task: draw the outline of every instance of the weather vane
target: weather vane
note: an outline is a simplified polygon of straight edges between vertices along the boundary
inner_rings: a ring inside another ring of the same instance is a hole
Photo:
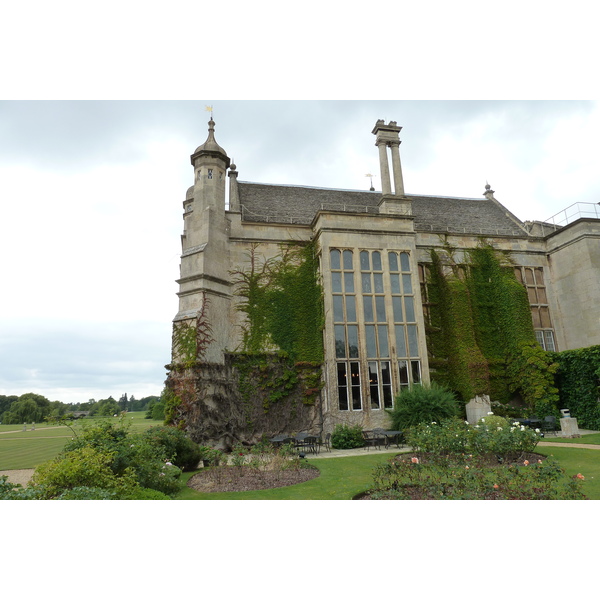
[[[370,191],[374,191],[374,189],[372,181],[373,175],[371,173],[367,173],[366,175],[365,173],[365,177],[369,177],[370,179]]]
[[[211,113],[211,120],[213,120],[213,107],[211,104],[210,106],[206,105],[205,108],[205,110]]]

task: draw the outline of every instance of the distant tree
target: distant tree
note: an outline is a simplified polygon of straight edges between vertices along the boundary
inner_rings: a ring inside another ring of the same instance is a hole
[[[5,395],[0,395],[0,422],[5,422],[3,414],[9,410],[11,405],[19,399],[18,396],[14,395],[7,396]]]
[[[42,417],[48,415],[51,409],[51,404],[49,400],[45,397],[41,395],[33,393],[27,393],[20,396],[18,400],[33,400],[38,406],[42,412]]]
[[[59,401],[54,401],[50,403],[50,411],[47,416],[62,417],[71,407],[71,406]]]
[[[152,409],[151,414],[151,418],[154,420],[159,420],[164,421],[165,417],[165,404],[160,401],[155,403]]]
[[[20,399],[12,404],[9,410],[3,414],[3,423],[8,424],[16,424],[42,421],[44,417],[43,411],[34,400],[28,398],[24,399]]]
[[[19,397],[15,395],[5,396],[7,395],[0,395],[0,414],[5,411],[9,409],[11,404],[19,399]]]
[[[140,411],[147,410],[149,405],[152,400],[156,401],[160,400],[158,396],[149,396],[143,398],[139,400],[131,401],[131,411]]]
[[[154,406],[156,405],[158,400],[156,400],[152,399],[148,404],[145,416],[146,419],[153,419],[152,414]]]
[[[111,416],[120,412],[120,408],[118,402],[111,397],[98,401],[94,406],[92,410],[92,414],[96,416]]]
[[[121,411],[127,411],[128,409],[128,401],[127,392],[120,397],[119,404],[119,406]]]

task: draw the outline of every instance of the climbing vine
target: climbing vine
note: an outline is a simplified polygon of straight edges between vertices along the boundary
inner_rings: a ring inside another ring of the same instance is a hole
[[[255,244],[249,250],[247,267],[232,272],[237,294],[241,300],[237,308],[246,316],[242,331],[242,349],[238,354],[235,364],[240,374],[240,393],[247,403],[255,393],[261,394],[263,407],[266,412],[275,403],[286,397],[301,384],[303,391],[303,404],[312,405],[322,386],[321,377],[321,367],[324,355],[322,333],[324,321],[322,291],[318,275],[318,262],[313,244],[281,246],[279,255],[272,259],[265,259],[258,253],[259,245]]]
[[[426,330],[434,379],[451,387],[466,401],[477,394],[488,393],[493,401],[507,403],[516,395],[523,399],[531,411],[546,415],[555,411],[559,392],[554,386],[554,377],[557,367],[550,354],[541,349],[536,342],[526,290],[516,279],[508,256],[483,242],[478,247],[465,251],[464,264],[456,264],[453,250],[446,249],[443,253],[432,251],[427,273],[427,295],[429,300],[430,324]]]
[[[207,313],[209,305],[208,297],[203,292],[201,308],[194,319],[178,322],[174,325],[173,332],[173,344],[174,364],[180,367],[188,368],[204,358],[209,345],[214,341],[212,334],[212,328],[207,318]]]
[[[441,258],[436,252],[431,252],[432,263],[429,272],[429,297],[431,305],[431,324],[426,330],[429,338],[428,347],[432,355],[430,363],[435,373],[438,383],[447,385],[453,389],[466,401],[478,394],[487,393],[489,377],[488,365],[476,342],[470,294],[468,287],[463,279],[463,272],[458,265],[451,263],[445,265]]]
[[[162,394],[165,405],[165,423],[177,425],[181,429],[185,428],[188,419],[194,416],[198,409],[198,399],[206,393],[206,389],[198,390],[195,384],[192,369],[204,359],[209,346],[214,340],[212,333],[212,328],[207,317],[209,302],[208,297],[203,292],[201,308],[194,319],[179,322],[173,325],[173,362],[166,367],[178,374],[176,378],[170,377]]]
[[[578,426],[594,430],[600,429],[600,346],[596,345],[586,348],[565,351],[554,354],[559,366],[557,376],[560,392],[561,405],[569,409],[572,416],[578,419]]]
[[[300,361],[323,362],[322,330],[324,321],[322,291],[318,276],[318,263],[313,243],[303,246],[293,245],[282,246],[279,255],[272,259],[263,259],[258,252],[259,244],[254,244],[248,252],[248,268],[235,270],[232,274],[237,296],[241,299],[237,307],[246,317],[242,330],[243,334],[242,351],[251,353],[278,350],[285,352],[293,359]]]

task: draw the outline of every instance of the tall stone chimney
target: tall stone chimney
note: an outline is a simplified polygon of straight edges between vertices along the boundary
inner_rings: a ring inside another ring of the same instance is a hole
[[[389,213],[411,215],[412,211],[411,201],[405,195],[399,148],[401,142],[399,136],[402,127],[398,126],[396,121],[391,121],[386,125],[384,119],[379,119],[371,133],[377,136],[375,144],[379,150],[379,154],[382,188],[382,199],[380,203],[380,212]],[[394,190],[392,190],[388,157],[388,148],[390,148],[392,162]]]

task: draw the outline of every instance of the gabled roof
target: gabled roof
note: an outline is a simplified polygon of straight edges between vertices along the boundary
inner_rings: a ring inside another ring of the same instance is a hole
[[[377,214],[382,192],[359,191],[311,187],[238,182],[239,197],[242,208],[242,219],[246,222],[262,222],[310,225],[318,211],[322,210]],[[488,235],[527,236],[526,232],[519,221],[515,218],[496,200],[443,197],[406,194],[411,199],[415,231],[424,231]]]

